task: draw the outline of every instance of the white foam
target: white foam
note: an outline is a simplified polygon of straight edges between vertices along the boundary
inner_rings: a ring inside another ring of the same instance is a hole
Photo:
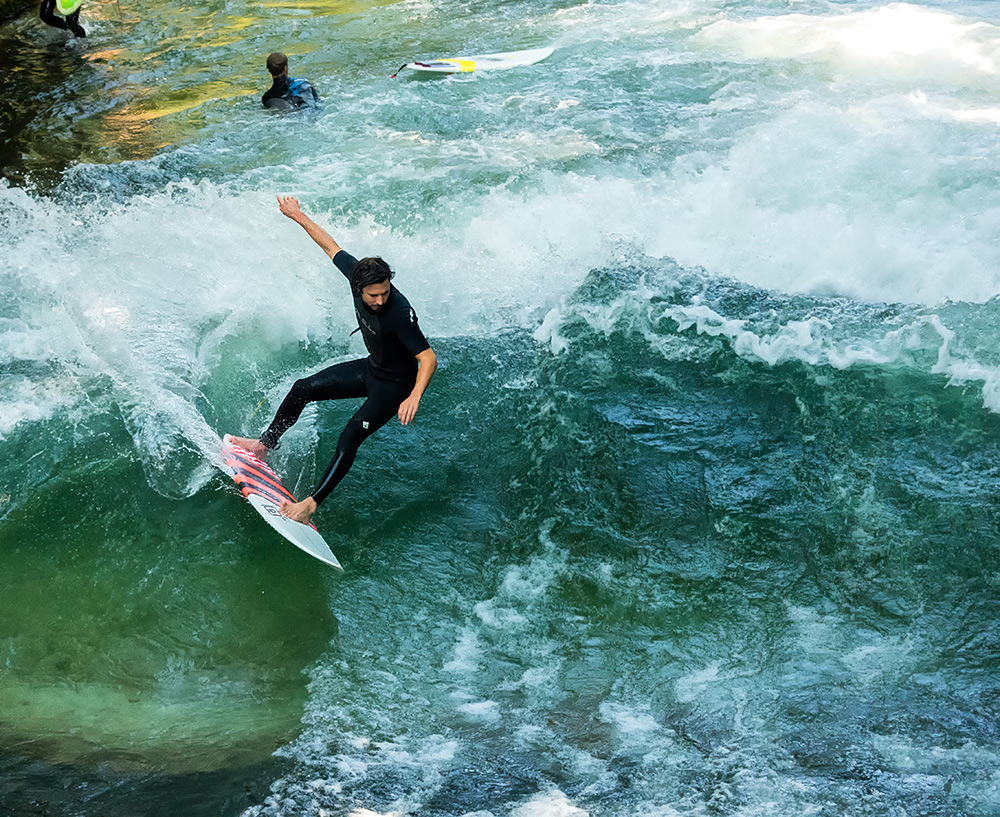
[[[446,663],[443,668],[447,672],[462,674],[473,674],[478,670],[482,656],[482,649],[477,631],[467,627],[462,630],[458,641],[454,648],[452,660]]]
[[[185,447],[211,457],[218,447],[218,435],[203,418],[201,389],[215,374],[224,342],[235,334],[248,334],[261,346],[329,338],[329,302],[318,297],[329,271],[316,257],[302,264],[279,243],[260,240],[261,223],[246,214],[250,210],[287,228],[268,196],[226,194],[212,184],[172,184],[163,192],[133,199],[128,205],[103,210],[97,203],[74,210],[76,226],[46,235],[47,225],[66,220],[61,207],[47,200],[27,198],[23,192],[0,189],[6,207],[25,212],[32,223],[31,241],[16,242],[0,268],[0,275],[14,275],[24,295],[19,305],[34,327],[3,334],[1,353],[20,360],[39,359],[76,372],[79,379],[105,377],[115,386],[107,398],[118,402],[156,491],[187,496],[202,485],[211,472],[176,457]],[[65,388],[53,389],[40,380],[32,385],[33,412],[16,399],[4,402],[1,433],[21,422],[39,421],[70,400]],[[348,326],[352,311],[349,303],[341,305],[339,317]],[[38,258],[38,246],[44,244],[46,259]],[[195,328],[216,327],[203,335]]]
[[[563,792],[558,789],[555,788],[536,794],[514,808],[511,812],[511,817],[588,817],[589,812],[575,806]]]
[[[955,775],[951,792],[980,805],[982,813],[993,813],[1000,804],[1000,772],[994,771],[987,775],[982,775],[982,770],[995,770],[1000,762],[1000,756],[993,745],[980,745],[970,740],[958,746],[941,746],[915,742],[909,736],[897,734],[873,734],[872,740],[879,753],[894,770],[896,786],[914,792],[943,790],[948,778],[941,773],[942,768],[970,770],[970,774],[964,780],[962,775]]]
[[[477,617],[484,625],[513,633],[531,627],[533,622],[530,609],[544,599],[556,581],[565,573],[568,554],[551,541],[548,534],[554,521],[550,520],[544,524],[540,535],[545,546],[543,552],[522,565],[512,565],[504,571],[497,592],[492,598],[476,603],[473,609]]]
[[[843,658],[844,663],[852,672],[859,685],[878,684],[894,684],[902,677],[908,677],[915,668],[915,658],[919,655],[913,640],[904,638],[886,638],[876,634],[869,637],[869,643],[860,645],[849,651]]]
[[[598,4],[587,4],[558,9],[555,14],[555,23],[563,30],[562,43],[620,43],[631,32],[642,32],[643,38],[675,34],[679,29],[683,31],[713,12],[706,12],[705,3],[673,0],[648,0],[648,2],[626,2],[612,5]]]
[[[670,737],[668,733],[652,714],[646,704],[627,705],[621,701],[605,700],[600,705],[600,714],[603,719],[613,725],[619,751],[628,754],[633,752],[644,753],[651,751],[661,751],[670,745]]]
[[[1000,220],[1000,197],[983,174],[992,134],[977,134],[969,123],[1000,90],[1000,28],[917,6],[894,4],[860,12],[720,20],[690,39],[709,58],[792,61],[808,72],[819,62],[835,67],[837,74],[799,83],[793,91],[770,85],[765,76],[752,89],[756,121],[736,136],[725,156],[689,154],[690,177],[675,173],[658,214],[670,228],[645,244],[653,252],[771,289],[793,292],[832,292],[866,300],[933,304],[946,300],[985,301],[1000,291],[1000,256],[992,237]],[[939,112],[953,108],[950,126]]]
[[[862,11],[822,15],[791,14],[747,20],[722,20],[706,27],[695,40],[713,46],[730,57],[753,59],[805,59],[835,63],[839,69],[851,68],[862,74],[878,69],[884,80],[886,71],[898,71],[900,77],[910,80],[916,72],[939,80],[944,73],[967,78],[971,72],[993,76],[1000,74],[1000,29],[992,25],[965,19],[941,10],[903,3],[894,3]]]
[[[853,326],[845,330],[829,319],[816,317],[780,322],[773,313],[745,318],[730,318],[709,307],[696,295],[689,304],[658,305],[656,290],[641,282],[633,291],[624,292],[610,304],[570,303],[549,311],[533,336],[556,354],[564,354],[573,346],[563,327],[582,318],[594,333],[607,336],[625,324],[643,334],[647,342],[671,361],[676,353],[676,335],[663,332],[660,323],[666,317],[675,323],[677,334],[693,330],[698,334],[725,339],[734,353],[743,358],[773,366],[796,360],[812,366],[844,370],[859,366],[875,366],[919,371],[929,375],[946,375],[948,386],[962,386],[969,383],[981,384],[984,408],[1000,413],[1000,367],[992,359],[984,364],[973,357],[983,340],[974,335],[964,338],[965,346],[973,351],[958,352],[958,336],[937,313],[927,310],[911,310],[911,316],[904,324],[888,330],[877,320],[871,320],[868,335]]]
[[[355,809],[349,812],[350,817],[404,817],[405,812],[397,811],[381,812],[377,812],[364,808],[359,809]]]
[[[716,661],[702,668],[678,678],[675,684],[675,694],[678,700],[684,702],[690,702],[702,696],[713,686],[717,686],[724,680],[720,674],[720,663]]]
[[[19,424],[42,422],[53,416],[56,412],[76,405],[82,394],[78,384],[72,379],[61,377],[53,377],[41,379],[19,378],[4,378],[3,383],[6,392],[0,408],[0,438],[11,433]]]
[[[499,704],[493,701],[476,701],[462,704],[458,706],[458,711],[470,718],[474,720],[481,721],[487,723],[498,723],[502,716],[500,709]]]

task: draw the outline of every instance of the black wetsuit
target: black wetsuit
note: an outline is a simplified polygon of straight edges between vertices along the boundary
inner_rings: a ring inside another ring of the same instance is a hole
[[[79,8],[71,14],[64,18],[55,13],[56,0],[42,0],[40,7],[40,19],[48,25],[54,27],[66,30],[70,30],[77,37],[82,38],[86,37],[86,33],[82,26],[78,22],[80,12]]]
[[[283,75],[274,78],[272,86],[268,89],[262,97],[262,104],[266,107],[291,109],[309,105],[318,105],[320,101],[319,95],[306,79],[294,78]]]
[[[354,302],[359,328],[370,357],[335,365],[296,382],[281,404],[273,421],[259,439],[267,448],[274,448],[282,434],[294,424],[307,404],[316,401],[350,398],[368,398],[345,427],[339,439],[334,456],[312,496],[318,506],[339,483],[351,467],[361,443],[390,420],[414,388],[418,367],[416,355],[431,348],[419,327],[416,314],[405,297],[390,284],[390,295],[377,313],[365,305],[359,293],[354,292]],[[333,261],[349,281],[358,260],[342,249]]]

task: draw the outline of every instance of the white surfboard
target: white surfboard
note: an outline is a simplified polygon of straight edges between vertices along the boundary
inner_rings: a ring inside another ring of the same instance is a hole
[[[398,70],[409,69],[419,73],[438,74],[449,74],[508,69],[515,67],[531,65],[547,58],[554,52],[554,47],[542,48],[492,54],[450,58],[438,58],[430,60],[407,63]]]
[[[272,528],[297,547],[323,562],[342,571],[342,567],[315,526],[302,524],[283,515],[280,510],[281,500],[296,501],[291,493],[283,486],[279,477],[269,466],[252,453],[231,443],[229,435],[225,436],[222,449],[224,466],[249,502]]]

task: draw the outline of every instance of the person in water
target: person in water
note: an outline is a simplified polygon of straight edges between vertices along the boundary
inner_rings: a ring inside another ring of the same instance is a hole
[[[409,424],[417,414],[421,399],[437,367],[437,358],[419,327],[416,313],[406,298],[391,283],[394,273],[383,259],[376,257],[357,259],[341,248],[331,236],[304,213],[294,196],[278,196],[280,212],[301,226],[312,239],[329,257],[350,283],[358,325],[369,354],[367,358],[336,364],[313,375],[296,381],[280,405],[272,422],[258,439],[231,437],[231,442],[263,458],[278,445],[281,435],[296,422],[306,405],[310,402],[351,398],[366,398],[341,433],[333,458],[312,495],[297,503],[282,502],[281,513],[307,525],[317,508],[347,474],[362,443],[397,414],[403,426]]]
[[[317,105],[320,100],[319,96],[308,80],[288,77],[288,60],[286,54],[275,52],[269,55],[266,62],[267,68],[272,77],[272,86],[263,94],[262,101],[264,107],[283,109],[292,109],[310,105]]]
[[[79,23],[79,15],[83,0],[41,0],[39,14],[42,21],[48,25],[57,28],[71,31],[78,38],[86,38],[86,32]]]

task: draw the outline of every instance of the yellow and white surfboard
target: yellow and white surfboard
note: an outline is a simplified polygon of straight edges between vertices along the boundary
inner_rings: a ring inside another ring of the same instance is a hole
[[[453,74],[505,69],[533,64],[545,59],[553,53],[554,47],[541,48],[494,54],[447,58],[438,58],[430,60],[408,63],[401,67],[420,73],[441,74]]]

